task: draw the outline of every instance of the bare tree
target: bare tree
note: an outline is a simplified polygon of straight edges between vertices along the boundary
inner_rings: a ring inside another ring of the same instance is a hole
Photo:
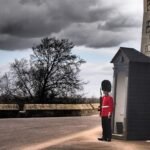
[[[15,62],[11,64],[11,78],[13,79],[11,83],[13,86],[13,90],[16,95],[24,97],[27,96],[31,98],[33,98],[34,94],[33,91],[33,87],[32,74],[28,63],[27,60],[23,59],[22,58],[19,62],[19,60],[15,60]]]
[[[11,70],[9,78],[9,81],[7,77],[7,85],[9,85],[8,91],[14,96],[27,97],[32,98],[30,99],[37,98],[42,101],[47,98],[60,97],[74,96],[77,92],[77,91],[82,89],[82,85],[84,84],[79,78],[79,74],[80,70],[79,68],[82,63],[86,62],[79,57],[73,54],[72,53],[71,51],[74,46],[72,42],[70,42],[66,39],[59,40],[55,38],[45,38],[41,40],[41,44],[37,45],[38,46],[33,47],[33,55],[31,55],[30,61],[25,60],[27,59],[15,60],[11,65]],[[5,88],[5,93],[6,91],[6,86]]]
[[[71,95],[76,93],[76,90],[80,90],[82,87],[83,82],[80,81],[78,75],[80,70],[79,68],[81,64],[85,62],[85,61],[81,59],[77,56],[72,54],[71,50],[74,46],[72,42],[70,42],[66,39],[59,40],[54,38],[45,38],[41,40],[41,44],[37,45],[38,46],[33,47],[33,53],[34,53],[31,58],[31,68],[34,78],[34,88],[36,95],[40,98],[52,97],[57,96],[66,96]]]
[[[13,90],[10,77],[9,73],[5,73],[4,75],[0,77],[0,92],[1,100],[4,101],[11,101],[14,97]]]

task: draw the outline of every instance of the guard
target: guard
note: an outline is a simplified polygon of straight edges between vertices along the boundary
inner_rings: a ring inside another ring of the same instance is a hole
[[[110,142],[112,137],[111,124],[111,118],[113,110],[113,99],[109,94],[109,93],[111,90],[111,85],[110,81],[106,80],[104,80],[101,85],[104,96],[102,97],[101,95],[100,100],[100,105],[99,109],[102,123],[102,137],[100,138],[98,138],[98,140]]]

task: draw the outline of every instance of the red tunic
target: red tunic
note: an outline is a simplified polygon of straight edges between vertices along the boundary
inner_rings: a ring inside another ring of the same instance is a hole
[[[104,96],[102,97],[102,101],[101,114],[99,114],[103,117],[105,117],[111,115],[113,111],[113,98],[112,97],[108,95],[109,96]]]

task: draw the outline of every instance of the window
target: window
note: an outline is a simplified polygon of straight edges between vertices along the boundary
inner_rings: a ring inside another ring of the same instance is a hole
[[[120,61],[123,63],[124,61],[124,57],[122,56]]]
[[[147,11],[150,11],[150,0],[147,0]]]
[[[146,23],[146,33],[150,33],[150,21],[149,19]]]
[[[145,52],[150,52],[150,45],[147,45],[145,48]]]
[[[122,56],[120,57],[119,58],[118,63],[124,63],[124,57]]]

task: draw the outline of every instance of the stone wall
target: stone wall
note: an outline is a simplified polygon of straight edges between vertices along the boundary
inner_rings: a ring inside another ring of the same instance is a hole
[[[100,103],[94,103],[92,104],[25,104],[23,108],[23,109],[18,107],[20,106],[16,104],[0,104],[0,118],[9,117],[43,117],[60,116],[74,116],[91,115],[99,112],[97,112],[97,111],[99,104]]]

